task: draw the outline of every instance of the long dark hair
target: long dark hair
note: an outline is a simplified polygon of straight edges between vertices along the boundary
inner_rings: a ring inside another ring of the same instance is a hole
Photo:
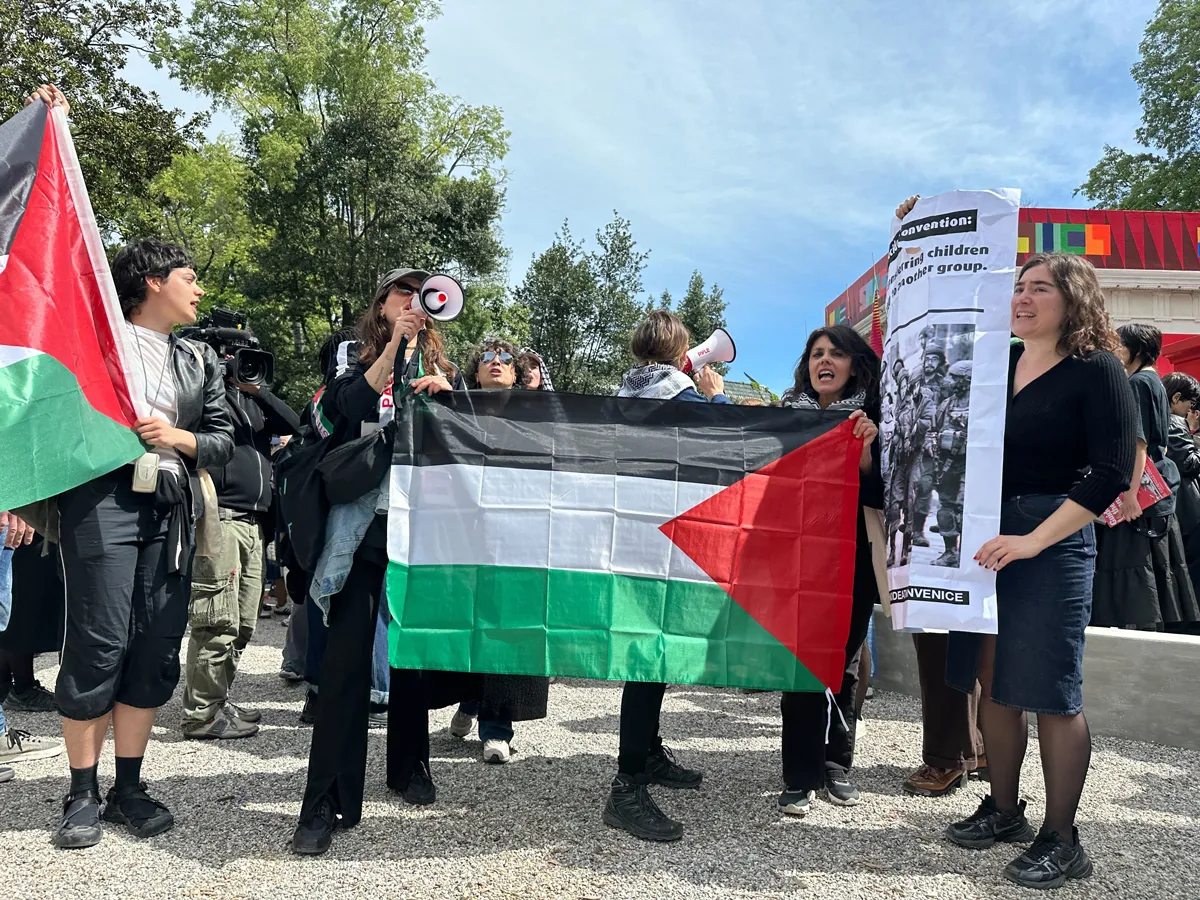
[[[877,421],[881,404],[880,393],[880,360],[865,339],[849,326],[838,324],[815,329],[808,337],[804,351],[794,370],[794,385],[785,391],[783,398],[785,402],[802,393],[816,399],[817,393],[812,384],[809,373],[809,362],[814,344],[822,337],[827,337],[834,347],[849,355],[851,363],[851,373],[843,392],[843,398],[848,398],[860,392],[865,393],[864,408],[872,419]]]
[[[383,306],[395,282],[386,282],[377,292],[360,318],[357,326],[360,342],[360,361],[367,366],[372,365],[383,351],[391,337],[392,329],[383,314]],[[439,372],[452,380],[457,370],[446,356],[445,346],[433,320],[427,320],[425,328],[418,334],[417,349],[421,354],[425,369],[429,373]]]

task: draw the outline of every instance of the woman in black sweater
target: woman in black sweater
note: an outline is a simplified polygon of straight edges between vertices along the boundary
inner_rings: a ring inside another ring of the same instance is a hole
[[[313,579],[328,592],[328,638],[321,673],[304,800],[292,844],[294,853],[319,855],[329,848],[335,827],[352,828],[361,818],[366,762],[372,647],[387,564],[387,514],[375,507],[345,517],[346,505],[332,509],[325,547]],[[339,445],[387,426],[394,416],[396,395],[407,389],[432,394],[463,386],[462,380],[445,356],[441,339],[423,312],[412,308],[412,298],[429,273],[410,269],[396,269],[385,275],[357,328],[361,339],[338,347],[336,374],[320,401],[324,414],[333,419],[330,440]],[[393,376],[399,370],[404,384],[393,387]]]
[[[1094,521],[1130,484],[1135,456],[1136,412],[1125,371],[1113,352],[1116,344],[1094,269],[1083,257],[1064,254],[1032,255],[1022,268],[1012,302],[1012,332],[1025,343],[1012,349],[1004,444],[1001,534],[982,546],[974,559],[997,572],[998,633],[994,636],[955,633],[950,636],[946,680],[957,689],[970,691],[977,676],[982,686],[981,719],[993,790],[974,815],[947,828],[947,838],[963,847],[986,848],[997,842],[1034,842],[1031,848],[1007,866],[1004,875],[1022,885],[1047,888],[1090,875],[1093,866],[1080,845],[1074,822],[1090,760],[1091,738],[1082,710],[1082,665],[1085,629],[1090,618],[1095,549]],[[1019,776],[1027,745],[1027,712],[1037,713],[1047,800],[1043,826],[1036,838],[1019,799]]]

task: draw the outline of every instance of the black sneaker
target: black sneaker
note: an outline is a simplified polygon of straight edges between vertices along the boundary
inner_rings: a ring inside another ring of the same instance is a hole
[[[371,728],[386,728],[388,723],[388,705],[384,704],[370,703],[369,707],[368,726]]]
[[[993,796],[989,795],[983,799],[977,811],[965,820],[950,825],[945,832],[947,839],[960,846],[972,849],[988,849],[997,842],[1016,843],[1028,842],[1034,840],[1034,833],[1025,816],[1026,801],[1020,801],[1016,813],[997,809]]]
[[[683,826],[665,815],[653,800],[648,791],[649,775],[633,776],[618,774],[614,780],[603,813],[604,824],[626,831],[639,839],[664,842],[678,841],[683,835]]]
[[[317,693],[309,689],[306,693],[305,699],[299,719],[300,724],[310,726],[315,723],[317,696],[318,697]]]
[[[143,781],[136,788],[124,790],[118,793],[115,787],[108,791],[102,817],[106,822],[125,825],[134,836],[141,838],[153,837],[170,829],[174,824],[174,817],[166,806],[151,797],[146,791],[146,785]]]
[[[1004,876],[1021,886],[1043,889],[1060,888],[1068,879],[1082,879],[1090,877],[1093,872],[1093,866],[1078,838],[1078,828],[1073,828],[1073,844],[1067,844],[1058,833],[1043,827],[1030,848],[1005,868]]]
[[[53,837],[54,845],[61,849],[75,849],[91,847],[99,843],[104,835],[100,822],[101,814],[101,803],[99,793],[94,790],[88,790],[78,794],[64,797],[62,816],[58,827]]]
[[[255,724],[259,723],[262,718],[262,713],[258,710],[251,710],[243,708],[227,700],[224,707],[225,711],[232,717],[237,719],[244,723]]]
[[[416,770],[411,775],[408,783],[400,792],[405,802],[415,805],[432,805],[436,800],[437,791],[426,763],[419,763]]]
[[[651,783],[674,789],[699,789],[704,775],[699,771],[687,769],[679,765],[673,752],[660,743],[649,754],[646,764],[646,773]]]
[[[323,797],[310,819],[299,821],[293,835],[291,846],[293,853],[300,855],[321,855],[331,847],[333,833],[337,825],[337,818],[333,802],[329,797]]]
[[[23,692],[10,691],[8,697],[3,701],[6,708],[10,711],[41,712],[54,712],[56,708],[53,693],[42,686],[36,679],[32,686]]]
[[[777,803],[779,808],[782,813],[799,817],[803,817],[811,810],[815,796],[815,792],[789,788],[780,794]]]
[[[829,802],[835,805],[844,806],[857,806],[861,800],[861,794],[848,779],[847,775],[840,773],[827,773],[825,784]]]

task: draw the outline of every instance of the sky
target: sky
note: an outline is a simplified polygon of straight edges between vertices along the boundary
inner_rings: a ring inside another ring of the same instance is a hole
[[[427,66],[441,89],[473,103],[498,106],[511,133],[503,237],[512,254],[508,281],[519,284],[532,257],[547,248],[565,218],[576,237],[591,236],[618,212],[629,220],[640,248],[651,252],[643,280],[648,293],[682,295],[693,269],[725,290],[728,326],[739,351],[729,378],[748,373],[780,392],[787,386],[809,330],[823,324],[824,307],[884,253],[893,209],[903,197],[955,189],[1022,188],[1024,202],[1041,207],[1086,206],[1073,192],[1108,144],[1132,149],[1141,110],[1129,71],[1155,0],[1008,0],[1001,2],[826,0],[444,0],[442,16],[426,25]],[[206,108],[140,59],[131,61],[129,76],[158,88],[165,103],[188,109]],[[217,116],[211,129],[233,131],[228,119]]]

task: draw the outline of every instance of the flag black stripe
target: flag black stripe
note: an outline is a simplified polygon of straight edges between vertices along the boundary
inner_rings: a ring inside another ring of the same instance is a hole
[[[36,101],[0,126],[0,157],[5,163],[0,169],[0,257],[9,255],[20,223],[24,215],[31,190],[36,177],[49,110],[42,101]]]
[[[589,396],[576,394],[521,391],[472,391],[439,394],[432,402],[423,397],[401,403],[393,459],[396,465],[428,466],[465,464],[631,476],[727,486],[825,433],[848,418],[846,413]]]

